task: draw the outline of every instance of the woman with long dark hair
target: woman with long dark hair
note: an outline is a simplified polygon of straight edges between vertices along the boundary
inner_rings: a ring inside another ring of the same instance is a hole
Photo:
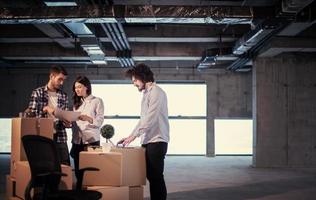
[[[72,146],[70,154],[74,160],[75,168],[75,174],[78,180],[79,174],[79,155],[81,151],[83,151],[86,146],[91,145],[100,145],[100,129],[103,123],[104,119],[104,105],[102,99],[92,95],[91,84],[88,78],[84,76],[78,76],[73,84],[73,110],[76,111],[81,112],[81,114],[78,121],[74,122],[72,129],[73,133],[72,142]]]

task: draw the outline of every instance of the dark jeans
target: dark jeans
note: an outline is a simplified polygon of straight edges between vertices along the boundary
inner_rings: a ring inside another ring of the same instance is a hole
[[[167,191],[164,179],[164,174],[163,176],[164,168],[164,161],[168,146],[168,144],[164,142],[159,142],[155,143],[150,143],[142,146],[146,149],[146,162],[147,178],[149,182],[150,186],[150,192],[151,200],[166,200],[167,196]]]
[[[68,147],[67,143],[56,143],[57,152],[60,160],[61,162],[61,164],[69,165],[70,167],[70,160]]]
[[[98,142],[94,142],[89,144],[76,144],[72,143],[72,146],[70,154],[73,159],[74,159],[74,163],[75,173],[77,180],[83,177],[80,177],[79,170],[79,158],[80,152],[85,150],[85,148],[89,145],[95,145],[99,146],[100,145],[100,141],[96,141]]]

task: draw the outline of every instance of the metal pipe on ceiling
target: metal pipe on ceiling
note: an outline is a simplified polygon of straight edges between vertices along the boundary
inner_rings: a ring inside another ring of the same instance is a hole
[[[133,59],[131,58],[129,58],[130,62],[131,62],[132,66],[135,66],[135,63]]]
[[[121,35],[119,31],[118,30],[117,25],[116,27],[116,23],[111,23],[111,25],[113,29],[117,39],[120,43],[122,45],[123,49],[127,49],[127,48],[124,41],[123,40]]]
[[[123,28],[120,22],[118,22],[117,25],[122,36],[124,42],[125,42],[127,49],[129,49],[130,51],[131,47],[130,46],[127,38]]]
[[[112,27],[107,23],[105,25],[108,29],[110,34],[111,34],[113,40],[111,41],[115,42],[119,50],[123,50],[122,46],[121,45],[117,40],[116,36],[113,30],[112,31]]]
[[[124,67],[134,66],[134,62],[130,57],[130,53],[126,51],[130,51],[130,47],[122,26],[120,27],[118,24],[114,23],[107,23],[105,24],[101,24],[102,27],[106,33],[109,38],[110,38],[113,45],[118,54],[117,56],[119,60],[121,65]]]
[[[120,59],[123,63],[124,65],[122,66],[127,67],[129,66],[129,65],[125,59],[124,58],[120,58]]]
[[[101,27],[102,27],[106,34],[110,39],[113,46],[116,51],[118,51],[118,47],[114,41],[112,37],[112,36],[109,31],[105,25],[101,23]]]

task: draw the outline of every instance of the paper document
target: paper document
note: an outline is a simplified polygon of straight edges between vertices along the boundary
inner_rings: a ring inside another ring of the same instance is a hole
[[[55,113],[55,117],[61,119],[61,120],[65,120],[69,122],[76,121],[77,121],[79,116],[80,116],[81,112],[69,111],[62,110],[58,109],[56,109]]]

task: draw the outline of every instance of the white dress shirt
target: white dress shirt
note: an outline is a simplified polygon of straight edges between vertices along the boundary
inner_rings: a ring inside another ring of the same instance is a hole
[[[167,98],[166,93],[159,87],[154,83],[148,88],[144,90],[143,95],[141,106],[141,117],[137,125],[131,134],[137,137],[141,137],[141,144],[145,144],[159,142],[164,142],[169,143],[169,126],[168,115]]]
[[[73,132],[72,143],[79,144],[81,143],[81,139],[83,144],[88,144],[93,142],[100,141],[100,129],[103,123],[104,119],[104,105],[102,99],[91,95],[89,95],[89,96],[83,99],[82,98],[82,103],[78,109],[76,110],[74,107],[74,111],[75,111],[81,112],[81,115],[86,115],[92,118],[94,122],[90,124],[88,121],[85,121],[79,120],[75,122],[73,127],[72,128]]]

